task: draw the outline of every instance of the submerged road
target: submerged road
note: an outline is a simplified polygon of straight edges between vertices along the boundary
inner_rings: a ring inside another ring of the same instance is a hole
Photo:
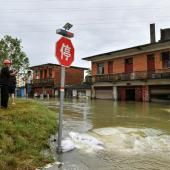
[[[130,102],[118,102],[99,100],[71,99],[65,101],[64,107],[63,138],[68,138],[74,143],[76,148],[72,151],[57,155],[55,151],[56,149],[56,144],[51,141],[51,147],[53,148],[54,154],[57,160],[63,163],[60,167],[56,164],[46,169],[49,170],[58,170],[56,169],[65,170],[149,170],[170,170],[170,106],[167,104],[150,103]],[[103,143],[103,148],[98,147],[91,141],[86,139],[86,135],[87,135]],[[48,106],[54,108],[59,107],[59,101],[54,100],[46,101],[45,102]],[[70,132],[75,135],[70,136]]]

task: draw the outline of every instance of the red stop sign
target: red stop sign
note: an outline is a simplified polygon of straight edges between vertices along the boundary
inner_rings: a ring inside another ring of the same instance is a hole
[[[64,37],[63,37],[59,39],[56,44],[56,57],[58,60],[60,64],[61,65],[67,67],[69,67],[72,63],[74,60],[74,48],[72,44],[71,40]]]

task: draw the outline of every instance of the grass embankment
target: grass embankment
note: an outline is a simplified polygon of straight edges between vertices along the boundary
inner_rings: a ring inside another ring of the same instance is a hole
[[[0,170],[32,170],[37,167],[42,166],[49,162],[53,161],[52,157],[48,155],[43,154],[45,149],[49,149],[48,140],[51,134],[54,134],[56,130],[56,114],[52,111],[42,104],[36,101],[32,100],[17,100],[17,101],[15,106],[11,106],[6,110],[0,109]]]

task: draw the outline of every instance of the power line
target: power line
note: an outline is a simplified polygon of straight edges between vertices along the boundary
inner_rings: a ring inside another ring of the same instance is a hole
[[[82,7],[84,8],[79,7],[75,8],[77,7],[71,7],[67,8],[59,7],[55,8],[53,7],[49,8],[45,7],[47,8],[43,8],[37,7],[39,8],[31,8],[26,10],[80,10],[84,9],[89,10],[98,9],[96,10],[100,9],[104,9],[103,10],[107,9],[122,10],[126,9],[131,10],[141,9],[144,10],[142,9],[147,10],[151,10],[164,9],[166,8],[169,9],[169,7],[163,7],[165,8],[158,7],[144,7],[146,6],[142,7],[127,7],[123,8],[117,7],[113,6],[115,7],[108,6],[107,8],[107,6],[103,7],[90,7],[86,6],[88,7]],[[16,11],[20,10],[23,11],[26,9],[20,8],[10,8],[6,10],[15,10],[13,11],[18,10]]]
[[[92,10],[92,12],[96,12],[93,10],[98,10],[102,11],[111,12],[107,10],[110,10],[115,11],[126,10],[131,11],[129,12],[136,10],[162,10],[169,9],[169,7],[160,8],[160,7],[149,8],[147,7],[128,8],[124,8],[110,7],[89,7],[79,8],[81,7],[75,8],[70,8],[72,7],[66,8],[61,8],[57,7],[59,8],[38,8],[32,9],[34,8],[26,9],[21,8],[17,9],[7,9],[3,11],[3,8],[0,12],[1,13],[30,13],[30,12],[33,13],[50,12],[69,12],[67,13],[72,12],[82,12],[83,10],[87,11]],[[58,11],[55,10],[60,10]]]
[[[23,31],[17,30],[19,31],[14,30],[6,31],[0,31],[1,34],[18,33],[16,34],[34,33],[47,33],[48,31],[48,33],[52,32],[50,33],[55,34],[55,29],[47,29],[45,30],[27,30]],[[113,31],[120,31],[118,32],[126,31],[126,30],[122,28],[121,30],[119,27],[104,26],[103,28],[99,27],[101,28],[97,27],[98,28],[94,27],[90,27],[92,28],[88,29],[88,31],[91,30],[95,30],[93,29],[98,30],[103,29],[108,32]],[[87,31],[87,29],[83,27],[76,30],[77,31],[79,31],[77,32],[84,30],[82,31]],[[138,28],[144,29],[143,28],[143,27],[138,26]],[[125,28],[127,28],[126,26]],[[136,28],[135,26],[134,28]]]
[[[78,26],[82,26],[97,25],[107,25],[107,24],[111,25],[117,23],[117,24],[122,23],[123,18],[112,18],[114,19],[109,19],[109,21],[105,21],[104,19],[99,19],[85,20],[72,20],[70,21],[74,23]],[[30,23],[26,22],[17,22],[14,20],[15,21],[2,22],[1,20],[1,26],[6,25],[17,25],[28,26],[56,26],[59,24],[55,24],[55,23],[63,21],[64,20],[54,20],[49,22],[49,21],[31,21]],[[143,21],[154,20],[159,21],[164,21],[170,18],[170,16],[154,16],[154,18],[144,17],[141,20],[140,18],[141,23]],[[128,23],[134,23],[138,22],[138,26],[140,24],[138,18],[136,19],[128,19],[126,18],[125,22],[124,20],[125,26],[134,26]],[[80,23],[78,22],[80,21]]]
[[[48,10],[44,11],[39,10],[37,11],[25,11],[27,10],[23,11],[10,11],[4,10],[6,11],[1,10],[0,13],[1,14],[2,12],[3,16],[5,14],[26,14],[30,15],[39,14],[46,13],[44,14],[49,13],[47,14],[54,13],[60,13],[64,12],[64,14],[71,13],[85,13],[83,12],[87,13],[87,11],[94,13],[99,11],[90,10],[88,9],[89,10],[83,9],[85,10],[67,10],[63,11],[65,10],[61,11],[46,11]],[[114,11],[112,10],[113,11],[105,10],[100,10],[101,13],[101,11],[103,12],[108,12],[106,13],[114,12],[115,14],[115,9]],[[130,12],[134,12],[136,11],[132,11],[127,9],[127,10],[130,14]],[[119,10],[118,10],[119,12],[121,11]],[[157,11],[156,9],[155,11]],[[143,12],[142,10],[141,12]],[[164,10],[163,11],[164,13]]]

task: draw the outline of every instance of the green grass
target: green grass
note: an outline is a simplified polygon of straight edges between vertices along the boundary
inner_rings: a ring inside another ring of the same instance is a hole
[[[53,161],[52,156],[48,156],[42,153],[44,152],[42,151],[49,150],[48,140],[51,134],[54,134],[56,131],[56,113],[50,110],[45,106],[37,101],[31,100],[17,100],[15,106],[11,106],[11,104],[7,110],[0,109],[0,170],[32,170],[36,168],[36,167],[40,167],[44,165]]]

